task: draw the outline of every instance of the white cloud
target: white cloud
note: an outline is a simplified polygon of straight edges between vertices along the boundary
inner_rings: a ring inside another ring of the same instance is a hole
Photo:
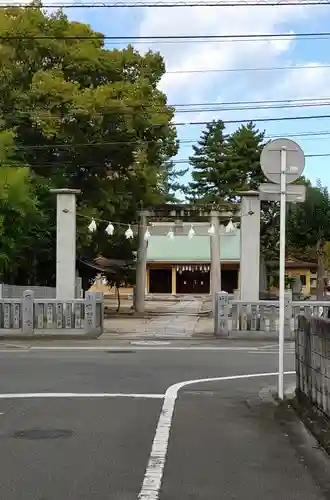
[[[256,35],[294,32],[301,22],[305,21],[308,6],[288,6],[284,7],[265,7],[255,8],[251,7],[221,8],[196,7],[188,8],[148,9],[139,29],[139,36],[180,35],[223,35],[252,34]],[[223,69],[243,67],[272,66],[289,51],[294,43],[294,37],[287,39],[271,39],[259,41],[229,42],[216,43],[212,42],[161,44],[155,46],[164,56],[168,71],[180,71],[196,69],[209,69],[218,68]],[[245,78],[252,87],[244,89],[246,93],[259,91],[252,78],[240,73],[236,75],[225,73],[166,74],[162,80],[161,87],[168,95],[172,102],[189,102],[201,100],[211,100],[204,97],[212,92],[214,98],[221,94],[228,95],[234,88],[243,90]],[[315,17],[319,11],[317,7],[312,11],[308,10],[310,20],[311,11]]]
[[[302,98],[320,98],[329,96],[330,76],[330,68],[322,67],[318,62],[310,62],[305,65],[304,69],[297,71],[292,71],[288,72],[283,80],[276,86],[276,94],[277,98],[297,99]]]

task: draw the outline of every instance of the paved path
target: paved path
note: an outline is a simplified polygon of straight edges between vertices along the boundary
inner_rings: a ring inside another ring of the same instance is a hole
[[[268,354],[255,356],[254,351],[240,351],[228,345],[228,349],[221,351],[169,351],[130,348],[125,351],[58,351],[14,350],[0,353],[1,376],[0,381],[0,498],[8,500],[56,500],[63,498],[73,500],[220,500],[327,500],[318,471],[305,457],[306,443],[301,448],[290,436],[282,416],[278,422],[277,407],[259,397],[260,390],[276,382],[276,377],[264,374],[276,371],[277,357],[272,346],[264,350]],[[174,386],[178,381],[217,377],[218,380]],[[293,353],[286,350],[285,371],[292,370],[294,362]],[[291,384],[295,376],[287,375],[287,382]],[[326,478],[330,478],[329,467]]]
[[[194,334],[196,326],[198,322],[198,314],[200,310],[202,301],[199,299],[184,298],[179,302],[173,303],[169,303],[166,310],[166,314],[149,319],[134,318],[128,319],[117,319],[105,320],[105,335],[108,333],[118,333],[123,335],[127,334],[138,337],[184,337],[190,337]]]

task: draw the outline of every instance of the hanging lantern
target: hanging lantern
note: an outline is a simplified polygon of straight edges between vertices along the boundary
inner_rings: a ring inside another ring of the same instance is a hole
[[[170,239],[174,239],[174,233],[172,229],[172,227],[167,234],[167,237]]]
[[[132,230],[130,225],[129,225],[127,230],[125,231],[125,235],[126,239],[132,239],[134,236],[134,234]]]
[[[92,220],[88,227],[88,228],[90,232],[95,232],[97,230],[97,226],[95,221],[93,217]]]
[[[110,222],[107,226],[105,230],[108,235],[111,236],[114,234],[114,227],[112,223]]]
[[[213,224],[209,227],[208,232],[208,234],[212,236],[213,235],[215,234],[215,228]]]
[[[188,233],[188,235],[189,239],[193,238],[194,234],[195,236],[195,231],[193,227],[193,225],[191,225],[191,227]]]
[[[151,235],[148,228],[147,229],[144,235],[144,240],[147,241],[148,241]]]
[[[226,227],[226,233],[230,233],[235,231],[235,227],[232,221],[232,219],[230,219],[228,225]]]

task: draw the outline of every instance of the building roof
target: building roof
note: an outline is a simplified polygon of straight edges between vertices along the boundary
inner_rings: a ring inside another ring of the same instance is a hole
[[[297,269],[301,268],[302,269],[315,269],[317,268],[317,264],[315,263],[297,260],[291,259],[287,259],[285,265],[287,269]],[[270,267],[278,267],[280,262],[276,261],[270,261],[265,263]]]
[[[147,258],[147,262],[180,263],[210,262],[210,236],[195,235],[191,240],[185,235],[176,235],[173,239],[169,239],[166,235],[152,235],[148,241]],[[220,239],[220,247],[221,261],[232,262],[238,262],[240,259],[240,232],[239,230],[234,233],[226,234],[221,234]]]

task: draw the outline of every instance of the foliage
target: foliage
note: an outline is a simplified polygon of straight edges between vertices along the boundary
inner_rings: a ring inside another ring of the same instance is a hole
[[[199,141],[197,146],[193,146],[194,154],[190,159],[193,181],[190,185],[190,200],[200,203],[215,203],[220,204],[225,200],[237,204],[237,192],[245,190],[258,189],[260,183],[265,181],[260,164],[260,156],[263,145],[264,135],[251,123],[241,126],[231,134],[225,134],[225,127],[223,121],[219,120],[208,124]],[[265,260],[272,260],[276,258],[277,250],[279,219],[279,212],[276,204],[263,202],[261,213],[261,245]]]
[[[309,185],[307,188],[306,199],[303,204],[292,205],[290,208],[287,227],[288,239],[288,246],[289,250],[292,254],[297,251],[311,256],[314,261],[317,260],[317,264],[318,268],[317,273],[318,277],[317,294],[319,299],[323,298],[325,273],[326,253],[325,244],[330,238],[330,229],[329,225],[330,213],[330,196],[327,188],[318,181],[315,187]]]
[[[303,203],[291,204],[289,213],[287,226],[288,238],[288,245],[294,248],[299,248],[303,249],[312,247],[316,247],[318,241],[322,240],[322,248],[326,240],[330,239],[330,228],[329,224],[330,216],[330,196],[327,188],[322,186],[320,182],[315,186],[308,186],[306,194],[306,201]]]
[[[87,233],[88,217],[94,216],[111,221],[131,222],[140,207],[167,201],[179,186],[180,172],[176,172],[171,159],[178,151],[176,131],[171,122],[174,112],[167,104],[166,97],[157,87],[165,69],[161,54],[149,52],[142,56],[130,46],[122,50],[107,50],[102,35],[93,31],[89,25],[70,21],[61,10],[48,15],[42,9],[39,2],[35,2],[35,8],[28,9],[18,8],[0,9],[0,36],[9,38],[0,41],[0,105],[2,130],[13,134],[15,147],[12,162],[30,167],[36,205],[46,213],[51,213],[51,227],[55,222],[54,203],[47,193],[49,187],[69,187],[81,189],[82,193],[78,200],[78,213],[87,217],[78,217],[78,256],[92,259],[101,253],[111,257],[118,253],[131,258],[134,247],[123,240],[111,239],[101,230],[93,239]],[[46,241],[49,248],[55,248],[54,230],[38,234],[39,226],[35,226],[38,237],[31,248],[39,262],[39,240]],[[38,270],[38,281],[53,281],[55,259],[47,262],[47,268]],[[8,261],[12,266],[12,258],[8,255]]]
[[[0,235],[0,280],[11,284],[18,280],[24,279],[26,284],[34,284],[38,265],[35,252],[37,244],[40,258],[45,257],[45,244],[48,240],[49,235],[46,230],[45,223],[48,217],[42,213],[37,196],[36,186],[28,168],[16,166],[12,160],[14,147],[14,134],[9,131],[2,131],[0,135]],[[39,240],[39,231],[44,231],[43,242]],[[49,248],[47,248],[47,259],[49,259]]]
[[[225,126],[221,119],[208,124],[203,132],[197,146],[193,146],[194,155],[189,159],[192,170],[192,181],[189,187],[189,195],[191,200],[206,203],[220,203],[224,201],[232,202],[236,200],[238,191],[257,188],[263,177],[259,162],[264,134],[259,132],[252,123],[241,126],[234,132],[230,134],[225,134]]]

